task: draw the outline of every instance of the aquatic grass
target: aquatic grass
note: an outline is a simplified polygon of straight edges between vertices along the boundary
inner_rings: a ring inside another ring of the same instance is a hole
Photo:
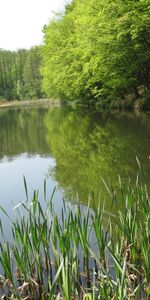
[[[123,184],[120,179],[120,190],[116,194],[111,190],[109,194],[112,198],[113,206],[117,200],[123,201],[123,209],[115,212],[105,210],[105,205],[100,203],[96,206],[94,202],[89,202],[87,207],[83,206],[78,203],[70,205],[64,201],[61,211],[58,215],[55,211],[53,204],[55,189],[49,199],[47,199],[46,190],[46,181],[44,184],[44,206],[39,200],[39,192],[34,190],[33,197],[30,202],[28,196],[27,184],[25,184],[26,200],[15,207],[16,217],[12,221],[2,207],[1,210],[8,218],[12,229],[12,242],[8,242],[5,238],[2,221],[0,224],[0,228],[3,238],[0,245],[0,267],[3,271],[1,278],[1,284],[0,297],[19,299],[62,299],[69,300],[84,299],[101,300],[116,299],[120,300],[125,299],[147,299],[150,291],[150,246],[150,219],[149,215],[150,209],[150,201],[148,192],[146,186],[138,179],[135,184],[129,182],[128,186]]]
[[[147,294],[150,295],[150,215],[147,215],[144,224],[144,231],[143,228],[143,224],[141,224],[141,230],[143,234],[142,233],[141,241],[140,258],[142,259],[139,259],[140,271],[141,276],[143,275],[144,279],[145,277],[146,284]]]
[[[96,239],[96,241],[99,253],[99,258],[105,269],[106,271],[107,269],[107,255],[106,248],[107,250],[107,245],[109,242],[111,231],[109,227],[110,223],[110,220],[108,216],[107,215],[108,220],[106,224],[106,217],[104,209],[105,208],[100,205],[99,206],[95,211],[94,209],[94,215],[93,213],[91,217],[92,221],[92,227],[94,231]]]
[[[5,245],[3,247],[0,243],[0,250],[1,254],[0,258],[0,262],[3,268],[5,276],[10,282],[12,285],[13,287],[14,285],[14,281],[12,269],[13,269],[12,264],[11,256],[12,254],[11,249],[8,242],[3,244]]]

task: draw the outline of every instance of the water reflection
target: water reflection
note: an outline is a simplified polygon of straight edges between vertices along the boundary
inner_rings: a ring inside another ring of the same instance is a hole
[[[12,159],[18,154],[25,153],[32,154],[36,153],[45,155],[49,150],[45,141],[45,127],[43,121],[43,119],[46,113],[46,109],[33,109],[26,108],[22,109],[13,109],[5,110],[7,109],[0,110],[0,157],[1,159],[6,156]]]
[[[28,108],[20,109],[0,110],[0,187],[1,191],[0,196],[0,204],[10,203],[13,198],[15,202],[22,201],[24,196],[23,183],[23,174],[27,179],[31,193],[38,188],[43,191],[43,182],[45,177],[52,189],[56,185],[60,188],[61,194],[58,190],[57,198],[57,202],[61,201],[59,196],[60,194],[62,199],[62,190],[64,191],[66,198],[70,199],[69,194],[73,198],[77,192],[80,201],[86,203],[90,192],[94,190],[95,198],[98,199],[100,192],[102,198],[106,190],[102,182],[102,178],[111,183],[116,189],[118,185],[118,175],[124,178],[130,177],[135,180],[135,175],[138,168],[136,160],[136,155],[139,159],[144,169],[147,181],[149,181],[150,166],[150,162],[149,158],[150,154],[149,144],[150,140],[150,115],[145,113],[136,114],[127,112],[115,112],[91,113],[75,112],[68,108],[62,109]]]
[[[135,176],[138,169],[136,155],[144,168],[147,179],[149,181],[150,162],[149,157],[150,151],[149,147],[150,137],[150,121],[149,114],[142,113],[138,115],[129,112],[121,113],[109,112],[85,114],[64,110],[56,110],[52,111],[48,111],[45,117],[45,122],[48,132],[46,136],[46,140],[52,155],[56,160],[56,165],[50,175],[54,177],[61,187],[65,190],[67,194],[71,191],[75,193],[78,192],[80,201],[84,202],[87,201],[89,192],[93,191],[97,199],[100,191],[103,197],[104,185],[101,178],[111,182],[117,189],[119,174],[123,179],[130,177],[135,180]]]
[[[19,109],[0,110],[0,206],[2,206],[13,219],[14,213],[13,207],[26,199],[23,176],[25,176],[27,183],[29,198],[31,201],[34,190],[39,190],[39,199],[43,202],[44,194],[44,179],[47,179],[47,198],[52,193],[55,186],[58,187],[58,184],[54,178],[49,177],[49,169],[54,168],[56,162],[54,158],[50,156],[50,149],[46,142],[46,128],[44,122],[44,118],[47,112],[48,111],[42,108],[38,109],[25,108]],[[62,190],[57,188],[54,199],[56,210],[59,210],[62,197]],[[0,217],[4,224],[8,224],[8,220],[0,209]],[[10,234],[6,226],[7,236],[8,238]]]

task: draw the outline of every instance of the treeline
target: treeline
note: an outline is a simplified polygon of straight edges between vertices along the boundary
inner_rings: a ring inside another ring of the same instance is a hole
[[[44,27],[44,41],[45,43],[42,49],[43,64],[42,62],[43,87],[49,97],[52,97],[73,100],[82,100],[87,103],[93,103],[98,106],[113,105],[124,105],[128,106],[141,105],[143,101],[147,105],[149,104],[150,78],[150,0],[116,0],[112,1],[108,0],[74,0],[66,6],[65,12],[61,15],[57,15],[48,25]]]
[[[4,98],[9,100],[16,99],[29,99],[40,98],[44,96],[74,101],[88,105],[116,107],[120,106],[133,107],[145,106],[145,108],[150,108],[150,19],[149,15],[150,11],[150,0],[87,0],[72,0],[72,2],[66,5],[65,10],[62,14],[57,14],[44,29],[44,45],[39,46],[26,50],[22,49],[15,52],[0,50],[0,98]]]
[[[41,76],[40,72],[41,60],[41,52],[40,47],[34,47],[29,50],[21,49],[15,52],[0,49],[0,99],[5,99],[9,100],[18,99],[18,100],[27,99],[42,98],[43,94],[41,87]]]

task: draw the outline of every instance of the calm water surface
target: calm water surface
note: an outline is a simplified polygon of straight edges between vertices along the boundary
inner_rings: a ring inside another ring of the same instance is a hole
[[[26,198],[23,181],[23,176],[25,176],[28,187],[29,197],[31,198],[34,190],[39,188],[40,198],[43,202],[44,180],[47,179],[47,196],[51,194],[55,186],[57,187],[54,197],[54,205],[59,212],[63,196],[68,201],[78,193],[79,200],[83,203],[87,202],[89,192],[94,191],[95,199],[99,198],[99,193],[103,196],[104,186],[102,182],[102,178],[111,183],[117,189],[118,181],[118,175],[122,176],[125,180],[130,176],[132,180],[135,180],[138,167],[136,160],[136,156],[139,158],[144,170],[147,182],[149,184],[150,164],[150,114],[146,113],[112,112],[86,114],[65,109],[29,108],[24,108],[20,109],[0,109],[0,204],[12,215],[12,207],[18,204]],[[5,218],[1,211],[1,219]]]

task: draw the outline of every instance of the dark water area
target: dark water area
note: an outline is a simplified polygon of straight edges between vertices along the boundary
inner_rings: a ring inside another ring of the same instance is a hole
[[[96,201],[101,197],[102,202],[106,191],[102,178],[108,183],[110,182],[116,190],[118,186],[118,176],[127,181],[129,177],[135,182],[138,169],[137,157],[142,165],[147,183],[149,184],[150,164],[150,113],[118,112],[89,113],[79,112],[75,112],[67,108],[60,109],[36,108],[31,108],[13,109],[0,109],[0,205],[12,215],[12,207],[25,200],[26,196],[25,194],[23,176],[26,178],[30,200],[35,189],[39,189],[39,198],[43,202],[44,184],[45,178],[47,182],[47,198],[56,186],[54,201],[56,209],[60,210],[63,196],[68,201],[75,199],[77,194],[80,202],[85,205],[88,201],[88,197],[89,193],[93,193]],[[3,219],[3,214],[1,211],[1,219]]]

